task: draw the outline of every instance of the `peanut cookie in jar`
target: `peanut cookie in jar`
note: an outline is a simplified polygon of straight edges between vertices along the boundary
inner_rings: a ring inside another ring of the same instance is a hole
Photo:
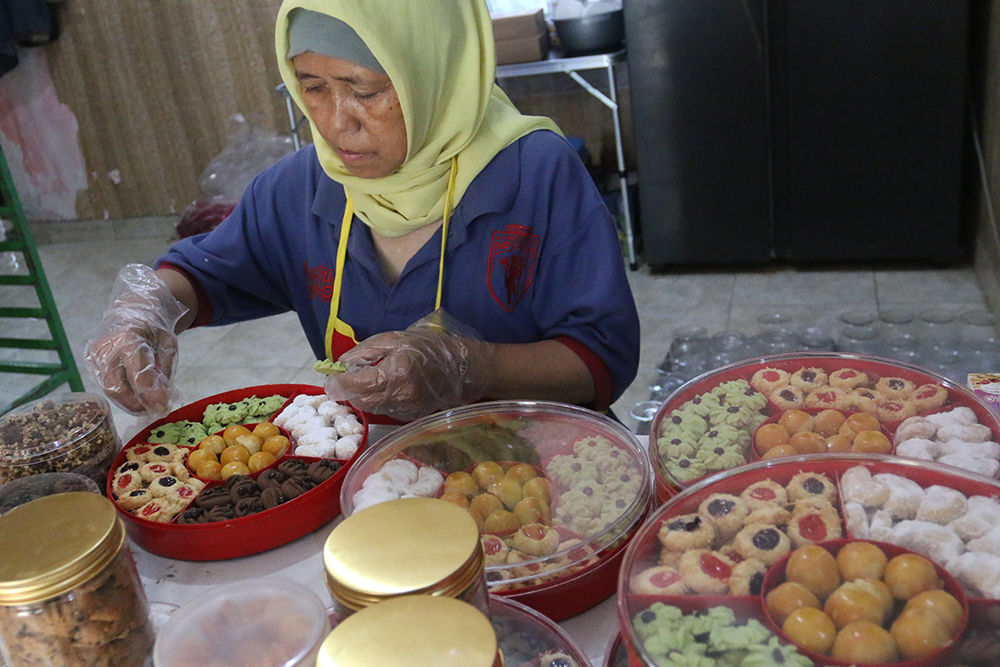
[[[154,639],[148,604],[125,537],[125,531],[112,502],[94,493],[76,492],[48,496],[26,504],[0,517],[0,539],[6,546],[0,569],[0,647],[9,666],[18,667],[54,663],[71,667],[141,667],[151,652]]]

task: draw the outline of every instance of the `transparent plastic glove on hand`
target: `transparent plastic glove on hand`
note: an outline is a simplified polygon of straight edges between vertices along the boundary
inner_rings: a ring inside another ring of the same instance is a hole
[[[174,330],[177,322],[188,310],[171,293],[165,282],[148,266],[130,263],[119,272],[104,318],[87,345],[85,357],[86,366],[108,397],[123,409],[134,415],[160,416],[168,412],[171,402],[178,398],[177,390],[170,380],[177,353],[177,338]]]
[[[402,331],[385,332],[368,338],[339,358],[347,365],[347,372],[328,376],[325,382],[326,393],[335,400],[349,400],[356,407],[365,412],[385,415],[403,421],[410,421],[441,410],[477,401],[484,395],[494,371],[495,355],[492,347],[481,339],[475,331],[438,310]]]

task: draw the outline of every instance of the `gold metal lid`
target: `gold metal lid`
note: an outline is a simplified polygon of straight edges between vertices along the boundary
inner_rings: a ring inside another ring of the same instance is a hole
[[[369,507],[348,517],[328,537],[324,550],[327,583],[332,595],[344,604],[356,610],[390,597],[412,594],[457,596],[482,575],[483,555],[476,523],[465,510],[447,502],[430,498],[410,498],[391,501]]]
[[[96,575],[114,559],[123,544],[125,531],[111,501],[99,495],[86,492],[72,492],[43,497],[20,506],[0,517],[0,605],[13,605],[37,602],[63,594],[84,583]]]
[[[471,604],[450,598],[414,595],[387,600],[348,617],[333,630],[322,645],[316,663],[317,667],[477,667],[495,667],[503,664],[494,630],[488,618]]]

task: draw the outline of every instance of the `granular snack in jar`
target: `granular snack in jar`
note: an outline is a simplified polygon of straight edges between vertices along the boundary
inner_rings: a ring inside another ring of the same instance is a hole
[[[470,603],[488,615],[488,601],[484,570],[484,555],[476,523],[467,511],[448,502],[433,498],[405,498],[373,505],[353,514],[336,527],[327,539],[324,549],[326,580],[338,615],[345,617],[356,611],[395,597],[416,594],[456,598]]]
[[[376,664],[382,667],[503,667],[504,659],[498,647],[496,631],[488,618],[479,610],[465,602],[447,597],[409,595],[385,601],[361,610],[335,627],[321,647],[316,663],[316,667],[369,667]]]
[[[4,555],[0,562],[0,649],[8,667],[33,667],[52,664],[67,667],[141,667],[151,652],[154,640],[147,601],[125,537],[125,529],[111,501],[99,495],[85,492],[72,492],[45,497],[25,504],[0,517],[0,543]]]
[[[18,407],[0,417],[0,483],[41,473],[54,472],[72,472],[88,476],[103,487],[106,482],[112,464],[121,444],[111,418],[110,404],[102,397],[88,393],[76,392],[46,398]]]

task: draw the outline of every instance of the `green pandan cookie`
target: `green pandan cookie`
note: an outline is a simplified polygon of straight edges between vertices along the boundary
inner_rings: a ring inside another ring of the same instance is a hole
[[[668,440],[664,438],[660,438],[657,443],[660,455],[669,459],[681,457],[695,457],[699,449],[698,440],[693,436],[684,436]]]
[[[710,632],[716,628],[729,626],[736,620],[735,613],[729,607],[717,606],[685,616],[684,623],[686,628],[695,635],[699,635]]]
[[[640,637],[644,638],[655,635],[659,630],[674,628],[683,617],[683,612],[678,608],[657,601],[649,608],[637,614],[633,620],[633,626]]]
[[[692,399],[683,404],[679,409],[682,411],[693,413],[705,418],[713,408],[718,407],[720,402],[718,397],[711,393],[707,392]]]
[[[681,456],[664,462],[667,470],[673,475],[675,479],[681,482],[685,482],[693,480],[705,475],[707,470],[703,463],[694,457]]]
[[[166,423],[152,430],[146,441],[150,443],[159,444],[176,444],[179,437],[179,427],[177,423]]]
[[[665,418],[661,424],[660,436],[672,438],[687,435],[692,435],[699,437],[705,433],[708,429],[708,425],[704,418],[692,413],[682,412],[678,410],[673,410],[669,416]]]
[[[716,627],[709,631],[709,638],[708,645],[710,650],[717,651],[726,651],[734,649],[746,649],[766,642],[774,636],[765,626],[755,619],[748,619],[745,625],[730,625],[722,627]]]
[[[764,644],[760,644],[748,648],[748,655],[743,659],[742,667],[813,667],[813,661],[800,654],[795,646],[782,644],[778,638],[773,636]]]
[[[727,470],[746,463],[747,461],[742,449],[735,446],[725,447],[720,446],[713,448],[704,448],[699,451],[697,457],[704,465],[707,470],[711,472],[723,470]]]
[[[196,446],[209,435],[203,424],[199,422],[186,421],[179,424],[179,431],[177,444],[188,446]]]

